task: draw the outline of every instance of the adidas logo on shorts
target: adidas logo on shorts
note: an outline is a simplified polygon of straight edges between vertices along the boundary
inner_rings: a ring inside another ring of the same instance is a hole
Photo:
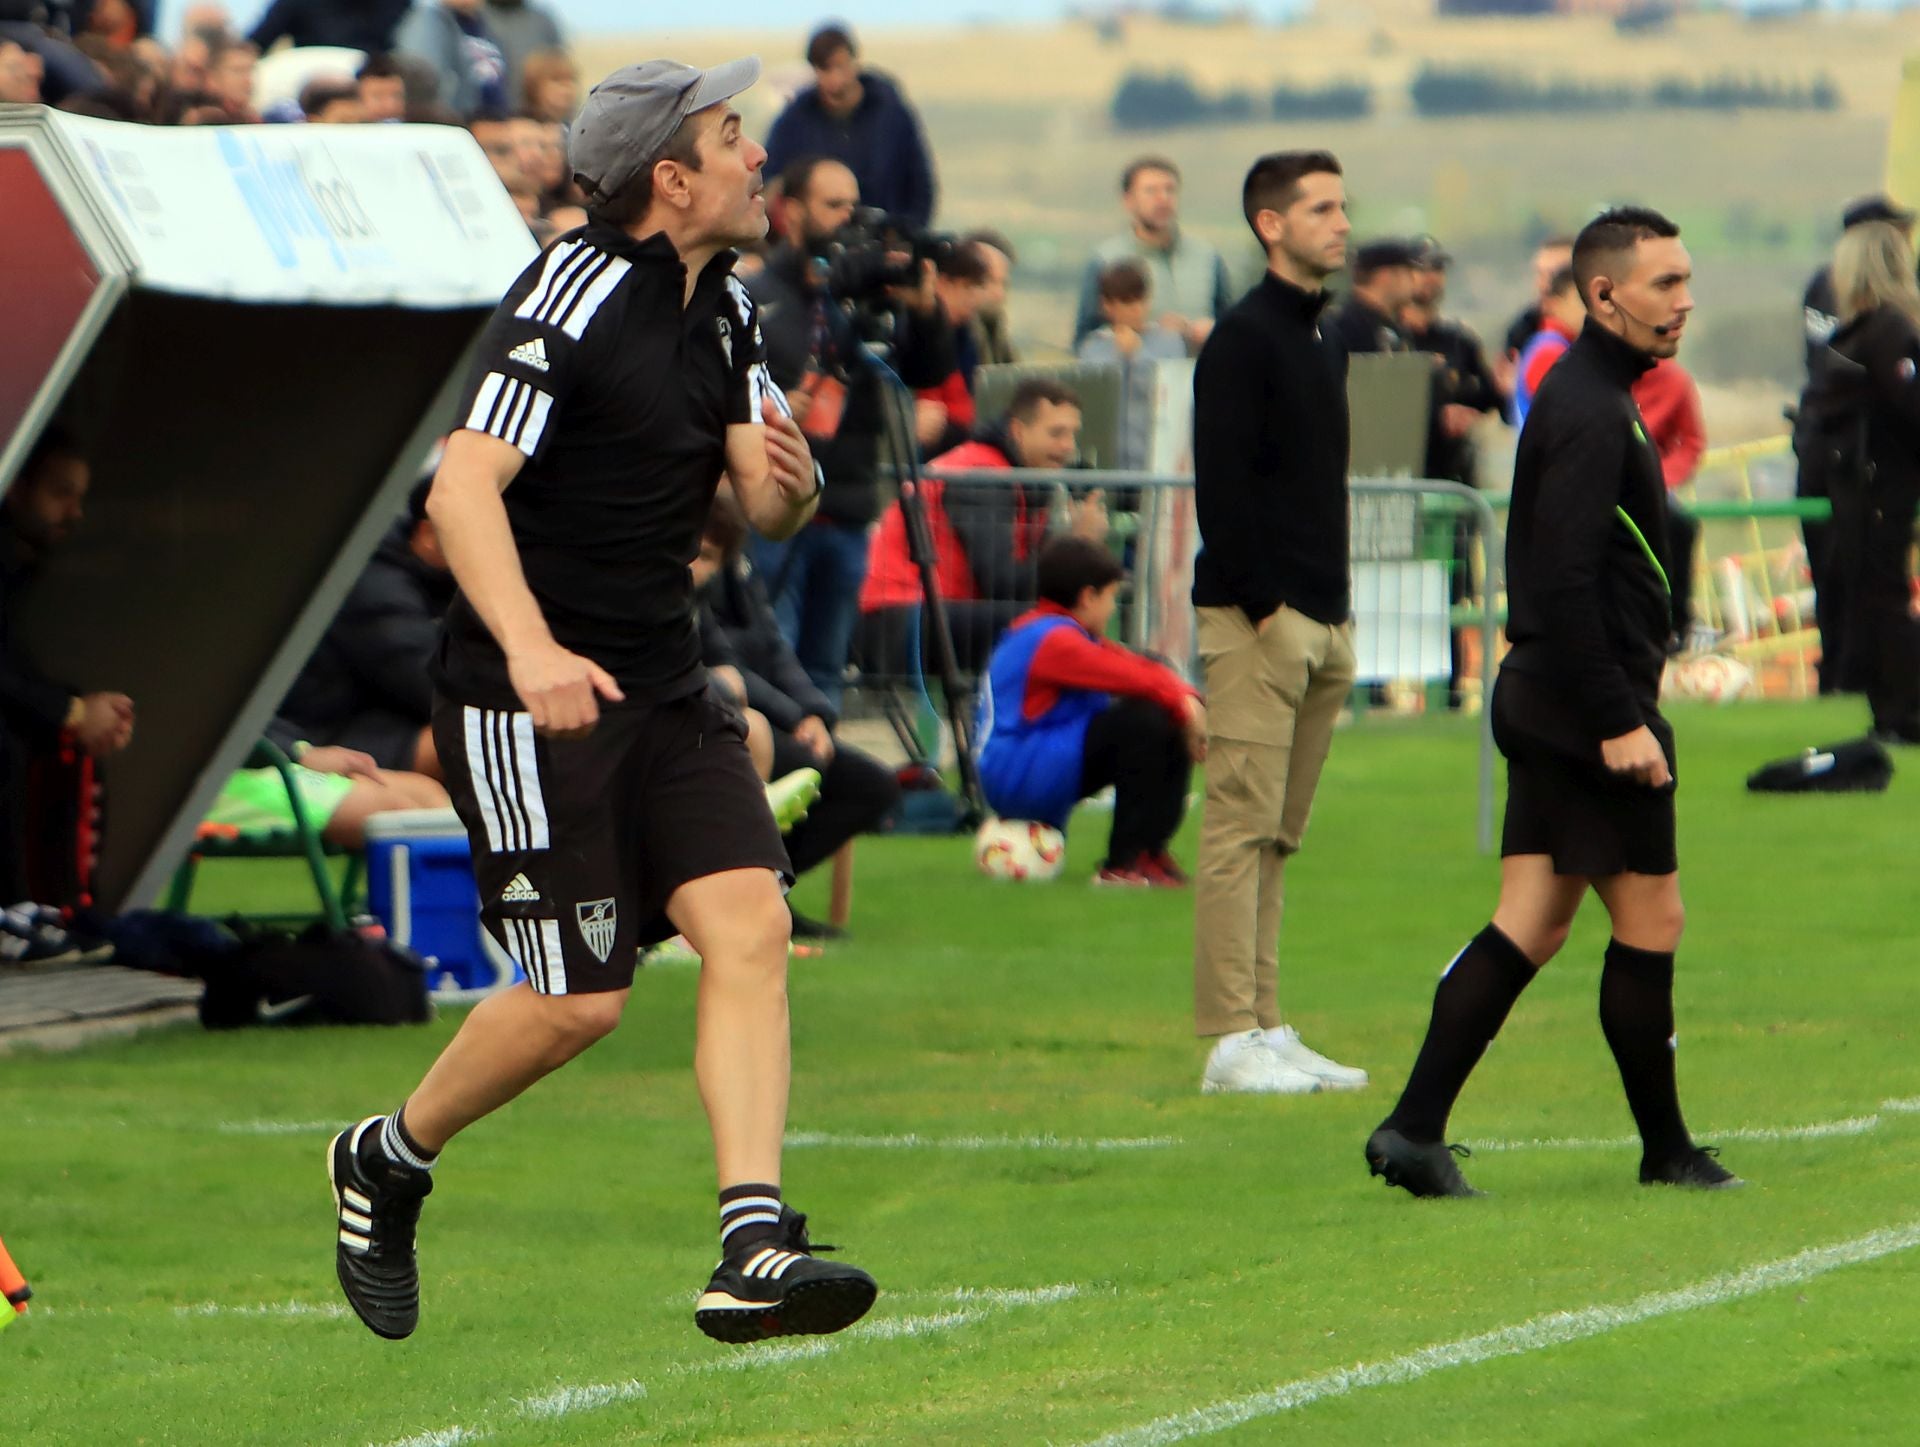
[[[549,363],[542,338],[537,337],[511,350],[507,358],[542,373],[549,371]]]
[[[502,903],[535,903],[541,899],[541,894],[531,883],[524,873],[517,873],[507,886],[500,897]]]

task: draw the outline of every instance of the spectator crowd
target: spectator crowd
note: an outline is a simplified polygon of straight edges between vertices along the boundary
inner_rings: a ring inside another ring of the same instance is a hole
[[[826,792],[793,857],[807,868],[883,817],[895,795],[876,764],[836,738],[850,665],[894,676],[925,666],[925,575],[935,577],[962,670],[984,676],[1008,628],[1034,652],[1003,690],[999,749],[1021,731],[1020,708],[1051,717],[1064,691],[1121,680],[1139,737],[1094,739],[1100,765],[1048,797],[1060,818],[1087,782],[1151,776],[1150,803],[1129,812],[1107,882],[1178,885],[1163,797],[1183,796],[1195,701],[1163,670],[1092,651],[1120,580],[1083,549],[1045,558],[1047,536],[1061,531],[1048,488],[942,482],[942,470],[1069,467],[1078,455],[1084,400],[1062,380],[1026,380],[993,416],[978,404],[980,368],[1015,361],[1006,307],[1019,256],[1002,233],[938,234],[939,176],[922,123],[898,81],[865,64],[851,30],[826,24],[804,46],[813,79],[787,102],[766,137],[773,235],[738,267],[760,310],[769,365],[826,476],[825,498],[814,523],[786,543],[749,540],[732,512],[716,514],[703,563],[705,653],[736,703],[760,718],[776,768],[817,767]],[[276,0],[245,35],[218,5],[192,5],[171,48],[154,37],[154,0],[0,0],[0,103],[44,103],[78,115],[149,125],[432,123],[468,128],[541,244],[590,221],[566,148],[584,85],[555,15],[536,0]],[[1321,321],[1346,353],[1424,356],[1432,373],[1425,475],[1474,485],[1477,433],[1487,417],[1522,425],[1542,381],[1584,325],[1567,237],[1548,238],[1533,257],[1532,296],[1494,353],[1444,311],[1451,258],[1434,237],[1370,237],[1351,248],[1345,297]],[[427,728],[426,664],[451,584],[416,496],[288,696],[272,735],[323,770],[419,801],[444,800]],[[1156,366],[1197,357],[1238,294],[1220,250],[1181,225],[1181,169],[1170,156],[1142,155],[1117,176],[1117,228],[1086,257],[1070,339],[1074,357],[1120,377],[1116,465],[1147,469]],[[1920,299],[1912,295],[1911,216],[1887,204],[1847,214],[1853,243],[1839,272],[1816,279],[1826,335],[1809,339],[1810,390],[1802,458],[1816,449],[1818,428],[1873,406],[1872,448],[1915,451],[1907,397]],[[1920,737],[1920,676],[1898,530],[1837,505],[1855,571],[1871,577],[1849,606],[1822,610],[1835,637],[1855,618],[1854,687],[1876,687],[1876,720],[1887,732]],[[136,705],[115,693],[70,694],[28,669],[8,685],[7,732],[31,742],[63,724],[100,757],[126,745]],[[58,498],[85,489],[84,460],[59,445],[41,451],[9,501],[0,583],[65,533]],[[1706,444],[1698,393],[1677,362],[1662,362],[1634,390],[1672,490],[1689,481]],[[892,466],[909,446],[928,461],[923,559],[892,483]],[[1677,646],[1688,635],[1694,531],[1677,508],[1672,517]],[[1110,501],[1097,490],[1076,489],[1064,531],[1083,545],[1107,541]],[[1807,490],[1833,492],[1831,446]],[[1814,547],[1817,582],[1829,589],[1829,548]],[[1852,370],[1822,361],[1835,334]],[[1883,466],[1905,480],[1920,466]]]

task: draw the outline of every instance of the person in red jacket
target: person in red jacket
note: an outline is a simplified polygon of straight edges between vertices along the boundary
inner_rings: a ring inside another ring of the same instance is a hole
[[[1047,489],[1023,484],[948,484],[939,477],[941,470],[1064,469],[1075,457],[1081,412],[1077,393],[1056,382],[1035,377],[1017,387],[1004,422],[931,461],[919,495],[934,550],[936,580],[961,670],[976,673],[985,663],[995,638],[1036,598],[1035,568],[1047,525]],[[921,576],[908,547],[906,520],[898,501],[883,512],[870,544],[867,574],[860,591],[862,662],[867,671],[900,676],[910,672],[910,642],[923,605]],[[1099,541],[1107,531],[1104,501],[1097,490],[1075,506],[1074,532]]]
[[[1205,757],[1206,713],[1196,690],[1171,669],[1105,638],[1125,569],[1102,544],[1066,535],[1048,542],[1038,561],[1039,603],[1011,625],[994,650],[981,696],[976,736],[982,785],[989,804],[1002,816],[1042,821],[1064,830],[1075,803],[1111,785],[1116,791],[1107,858],[1093,879],[1096,886],[1181,887],[1190,881],[1167,849],[1185,811],[1192,764]]]
[[[1683,367],[1672,359],[1663,359],[1637,381],[1632,391],[1647,431],[1660,456],[1667,492],[1668,571],[1672,592],[1677,642],[1684,644],[1693,625],[1692,604],[1695,559],[1700,525],[1676,503],[1674,492],[1693,478],[1706,448],[1705,426],[1697,387]]]

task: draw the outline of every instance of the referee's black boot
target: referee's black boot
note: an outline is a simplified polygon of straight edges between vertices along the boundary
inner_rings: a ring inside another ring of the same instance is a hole
[[[1389,1185],[1403,1188],[1416,1197],[1479,1197],[1485,1194],[1469,1185],[1460,1174],[1454,1158],[1472,1154],[1463,1146],[1440,1143],[1416,1144],[1394,1129],[1382,1125],[1369,1138],[1364,1149],[1371,1175],[1383,1177]]]
[[[696,1307],[696,1325],[714,1340],[741,1345],[779,1336],[829,1334],[847,1328],[866,1314],[878,1296],[877,1284],[866,1272],[851,1266],[819,1260],[813,1253],[837,1249],[808,1241],[805,1215],[783,1205],[778,1233],[735,1250],[720,1262]]]
[[[380,1337],[395,1340],[410,1336],[417,1323],[420,1299],[414,1236],[423,1200],[432,1190],[431,1174],[381,1157],[375,1165],[366,1165],[359,1151],[363,1135],[380,1127],[384,1117],[374,1116],[335,1137],[328,1151],[328,1171],[336,1208],[336,1263],[338,1279],[348,1302],[366,1326]]]
[[[1731,1189],[1744,1186],[1745,1181],[1719,1163],[1717,1149],[1713,1147],[1698,1147],[1677,1158],[1659,1161],[1644,1156],[1639,1173],[1639,1180],[1642,1185],[1668,1185],[1705,1190]]]

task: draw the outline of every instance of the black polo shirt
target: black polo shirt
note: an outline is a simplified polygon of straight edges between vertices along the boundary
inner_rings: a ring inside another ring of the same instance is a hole
[[[557,642],[606,668],[632,702],[662,701],[698,691],[705,683],[689,570],[725,460],[726,427],[760,420],[762,399],[779,395],[768,373],[752,300],[731,271],[736,255],[724,251],[705,267],[684,307],[686,268],[663,234],[638,242],[616,227],[590,225],[561,237],[516,280],[485,331],[459,416],[461,426],[510,441],[529,459],[503,497],[525,577]],[[441,693],[465,704],[518,709],[501,650],[463,594],[449,611],[434,674]]]

